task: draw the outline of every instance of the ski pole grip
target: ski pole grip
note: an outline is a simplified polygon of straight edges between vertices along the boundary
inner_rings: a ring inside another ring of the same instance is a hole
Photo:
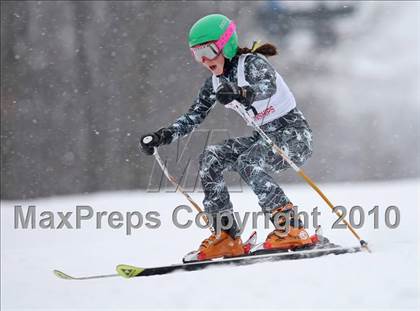
[[[143,137],[142,141],[144,144],[148,144],[154,140],[152,139],[154,139],[152,135],[148,135],[144,137]]]

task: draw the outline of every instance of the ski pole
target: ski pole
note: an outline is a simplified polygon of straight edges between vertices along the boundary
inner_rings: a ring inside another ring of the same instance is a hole
[[[371,252],[368,246],[368,243],[362,239],[351,225],[351,224],[346,221],[340,212],[336,210],[331,202],[313,181],[306,175],[304,171],[300,168],[284,153],[282,149],[275,144],[268,136],[258,125],[239,102],[233,100],[233,102],[225,106],[234,110],[239,113],[240,116],[260,134],[270,147],[272,147],[273,151],[279,155],[305,180],[321,197],[338,217],[342,219],[343,222],[354,236],[357,238],[360,243],[361,247],[365,249],[369,252]]]
[[[198,213],[202,213],[202,217],[205,222],[205,224],[209,224],[209,220],[207,216],[205,215],[200,207],[191,197],[178,183],[174,177],[170,174],[165,164],[160,157],[156,147],[154,147],[154,152],[153,154],[157,162],[161,168],[165,175],[171,183],[175,186],[176,190],[183,194],[196,210]],[[212,233],[215,233],[213,227],[209,226],[209,230],[210,229]]]

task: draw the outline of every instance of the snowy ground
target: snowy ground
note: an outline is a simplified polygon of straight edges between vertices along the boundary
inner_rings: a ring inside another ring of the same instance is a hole
[[[419,232],[420,180],[409,180],[384,183],[343,184],[328,184],[320,186],[334,203],[347,206],[360,205],[368,212],[375,204],[380,206],[379,229],[373,230],[373,215],[366,215],[365,226],[358,231],[370,243],[373,253],[365,253],[326,257],[306,260],[269,263],[231,268],[217,267],[198,272],[176,273],[168,275],[127,280],[118,278],[84,281],[67,281],[56,278],[51,271],[56,268],[75,275],[106,274],[114,272],[115,265],[119,263],[129,263],[146,266],[176,263],[188,251],[198,246],[199,242],[207,235],[207,231],[194,227],[184,230],[178,229],[171,223],[171,214],[173,207],[186,203],[181,195],[172,193],[116,192],[14,202],[6,201],[1,202],[1,284],[1,306],[3,310],[119,309],[162,309],[166,308],[193,309],[230,309],[234,308],[265,309],[329,308],[340,309],[406,308],[419,309]],[[154,210],[160,211],[161,229],[152,229],[141,227],[128,237],[123,229],[110,229],[107,224],[102,230],[95,230],[93,221],[79,230],[59,229],[42,229],[30,230],[14,229],[14,218],[13,207],[16,203],[25,206],[32,204],[37,206],[37,214],[44,210],[59,211],[74,211],[76,205],[90,205],[97,211],[140,211],[144,213]],[[287,192],[297,205],[309,211],[318,204],[325,235],[344,245],[355,245],[355,239],[345,230],[330,230],[334,217],[313,191],[304,185],[286,187]],[[237,211],[258,211],[256,200],[251,192],[231,194]],[[390,205],[397,205],[402,213],[399,227],[392,230],[385,226],[384,216],[385,208]],[[262,228],[258,230],[260,241],[268,231]],[[192,196],[200,201],[202,194],[198,193]],[[252,231],[248,227],[244,234],[248,235]],[[181,220],[193,219],[184,215]]]

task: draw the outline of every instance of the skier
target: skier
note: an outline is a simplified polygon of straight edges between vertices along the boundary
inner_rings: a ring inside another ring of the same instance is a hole
[[[262,45],[254,44],[251,49],[238,47],[238,38],[235,23],[222,14],[212,14],[199,19],[189,31],[189,46],[196,61],[213,73],[205,82],[190,109],[170,126],[142,136],[140,145],[144,153],[152,155],[155,147],[171,143],[178,138],[187,135],[205,119],[216,103],[227,105],[235,100],[244,106],[261,128],[289,157],[293,162],[300,166],[312,155],[311,143],[312,132],[302,113],[296,107],[295,98],[282,78],[266,58],[277,54],[276,47],[268,43]],[[290,167],[281,157],[275,154],[255,130],[253,136],[228,139],[217,145],[207,146],[200,156],[200,168],[199,173],[205,196],[203,202],[205,210],[211,216],[213,227],[216,233],[203,241],[195,253],[198,260],[244,255],[244,246],[238,233],[238,227],[233,215],[233,208],[223,176],[223,171],[230,170],[237,172],[257,196],[263,212],[268,213],[275,227],[263,244],[265,249],[295,249],[310,245],[312,241],[299,220],[294,218],[293,204],[276,182],[266,171],[270,170],[280,172]],[[285,227],[286,220],[289,225]]]

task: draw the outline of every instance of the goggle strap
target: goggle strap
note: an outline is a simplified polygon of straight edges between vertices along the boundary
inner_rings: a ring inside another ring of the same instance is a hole
[[[232,20],[229,25],[225,31],[222,35],[215,43],[219,50],[222,50],[227,43],[230,39],[233,34],[236,30],[236,26],[234,22]]]

